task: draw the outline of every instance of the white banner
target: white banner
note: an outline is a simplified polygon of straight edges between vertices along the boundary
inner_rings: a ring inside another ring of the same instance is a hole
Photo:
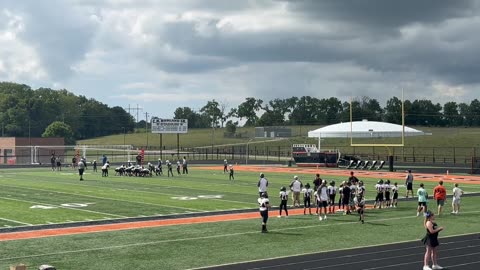
[[[161,133],[163,134],[168,133],[187,133],[188,131],[188,119],[168,119],[152,118],[151,123],[151,127],[152,133]]]

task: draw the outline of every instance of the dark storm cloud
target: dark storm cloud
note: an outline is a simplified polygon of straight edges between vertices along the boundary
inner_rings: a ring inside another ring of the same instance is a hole
[[[463,17],[475,16],[478,9],[478,1],[470,0],[445,1],[433,0],[353,0],[349,1],[327,0],[295,0],[285,1],[279,1],[288,3],[288,8],[293,11],[308,15],[312,19],[349,22],[353,24],[358,24],[368,28],[372,31],[379,29],[390,28],[393,30],[402,26],[414,23],[440,23],[447,19]]]

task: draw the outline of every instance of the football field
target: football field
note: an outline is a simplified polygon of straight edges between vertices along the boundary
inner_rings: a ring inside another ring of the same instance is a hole
[[[115,176],[112,168],[109,177],[102,177],[100,172],[86,171],[85,181],[80,181],[76,172],[67,168],[55,173],[47,168],[23,169],[1,169],[0,177],[0,269],[6,269],[11,264],[24,263],[33,269],[41,264],[50,264],[62,269],[184,269],[227,264],[278,257],[418,239],[424,234],[421,218],[415,216],[415,200],[401,201],[397,209],[367,210],[365,225],[359,224],[357,215],[331,214],[327,220],[321,222],[311,215],[292,215],[288,218],[276,218],[277,210],[271,210],[269,222],[270,234],[260,234],[260,219],[257,212],[258,191],[256,186],[260,172],[265,173],[270,183],[269,192],[272,206],[279,206],[278,191],[281,186],[287,186],[295,174],[304,182],[312,182],[315,170],[281,170],[277,167],[236,167],[235,181],[229,180],[222,167],[191,167],[188,175],[141,177]],[[436,220],[447,228],[440,236],[479,233],[478,223],[480,196],[465,196],[462,200],[462,214],[450,215],[450,200],[446,205],[444,215]],[[367,199],[374,199],[374,186],[378,178],[358,175],[367,188]],[[338,184],[347,178],[346,172],[332,170],[321,175],[329,181],[334,180]],[[467,194],[474,195],[480,192],[480,185],[475,181],[470,182],[462,180],[460,186]],[[430,179],[423,179],[427,190],[431,192],[439,178],[434,176]],[[115,223],[116,228],[104,230],[91,228]],[[19,234],[32,231],[37,232],[34,236],[15,238]],[[75,227],[75,232],[55,233]],[[445,185],[451,194],[452,184],[450,180]],[[158,222],[147,225],[139,222]],[[405,191],[400,188],[400,199]]]

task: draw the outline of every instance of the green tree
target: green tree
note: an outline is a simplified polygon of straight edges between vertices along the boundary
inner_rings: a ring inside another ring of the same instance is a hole
[[[458,106],[456,102],[448,102],[444,104],[443,108],[443,112],[445,124],[447,126],[457,126],[461,125],[463,121],[462,120],[459,113]]]
[[[387,101],[386,106],[384,109],[384,115],[383,119],[385,122],[397,124],[401,124],[402,122],[402,102],[399,98],[395,97],[392,97]]]
[[[256,113],[262,108],[263,100],[259,99],[255,99],[254,97],[247,97],[245,101],[239,105],[234,113],[235,113],[237,117],[241,119],[246,118],[247,120],[244,126],[254,126],[256,125],[259,118]]]
[[[62,122],[58,121],[54,121],[47,127],[42,135],[42,137],[63,137],[66,145],[71,145],[75,144],[75,140],[73,132],[70,126]]]
[[[222,116],[222,113],[219,107],[219,103],[213,99],[212,101],[208,101],[206,105],[205,106],[201,108],[200,112],[204,113],[208,118],[210,123],[211,123],[211,127],[217,127]]]

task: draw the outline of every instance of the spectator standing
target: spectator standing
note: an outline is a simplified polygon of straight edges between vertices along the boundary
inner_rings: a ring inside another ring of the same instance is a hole
[[[424,215],[427,211],[427,208],[428,194],[424,188],[424,184],[422,183],[421,182],[420,187],[417,191],[418,200],[417,217],[419,216],[421,211],[423,211]]]
[[[78,170],[80,178],[80,182],[81,181],[85,180],[83,178],[83,176],[85,168],[85,164],[82,160],[78,162]]]
[[[406,198],[408,198],[409,192],[411,195],[413,199],[413,185],[414,177],[410,169],[409,171],[408,169],[408,173],[405,178],[406,192]]]
[[[293,194],[292,198],[293,202],[292,207],[300,207],[300,193],[303,187],[303,186],[302,182],[298,179],[298,176],[294,176],[294,180],[290,183],[290,189],[292,190]]]
[[[441,179],[438,184],[434,189],[433,191],[434,199],[436,200],[437,204],[437,215],[440,216],[443,211],[443,209],[447,196],[446,188],[443,186],[443,182]]]
[[[257,184],[257,185],[259,192],[260,197],[262,193],[263,193],[267,194],[266,196],[268,197],[267,190],[268,186],[268,181],[263,173],[261,173],[260,176],[260,178]]]
[[[464,193],[458,186],[458,183],[455,183],[454,186],[453,190],[452,207],[452,214],[458,214],[460,209],[460,205],[461,197]]]
[[[186,157],[187,156],[184,156],[182,162],[182,169],[183,169],[182,173],[184,174],[188,174],[188,163]]]
[[[424,215],[424,226],[426,230],[426,235],[422,240],[426,247],[426,251],[424,257],[424,263],[423,270],[429,270],[444,269],[438,264],[437,257],[437,250],[439,245],[438,236],[439,232],[443,230],[443,227],[439,227],[435,221],[435,215],[430,211],[426,211]],[[432,267],[430,269],[429,262],[431,258],[432,263]]]

